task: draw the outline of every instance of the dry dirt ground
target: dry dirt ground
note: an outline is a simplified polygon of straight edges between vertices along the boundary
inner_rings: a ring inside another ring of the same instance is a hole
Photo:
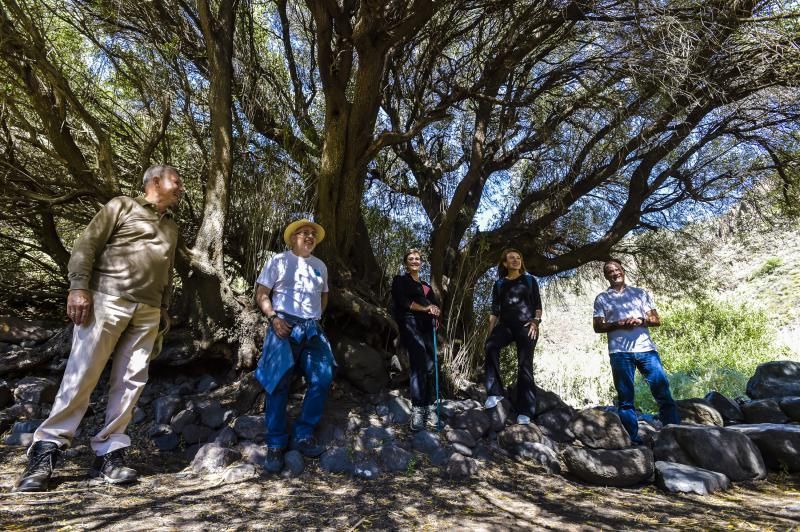
[[[181,470],[188,464],[181,456],[134,453],[128,459],[142,474],[140,481],[129,487],[111,487],[85,476],[93,456],[86,449],[59,468],[50,492],[39,494],[14,494],[9,491],[25,462],[20,447],[0,447],[0,528],[11,530],[169,530],[329,529],[346,530],[380,529],[463,530],[546,529],[564,530],[603,529],[717,530],[722,529],[771,530],[800,530],[800,475],[772,475],[765,481],[742,484],[727,492],[707,497],[665,494],[651,485],[633,489],[591,487],[562,477],[546,474],[543,470],[502,459],[484,467],[474,480],[457,482],[444,479],[435,468],[420,465],[404,474],[366,481],[320,472],[316,463],[310,463],[302,477],[290,480],[267,476],[235,484],[224,484],[215,476],[195,477]]]

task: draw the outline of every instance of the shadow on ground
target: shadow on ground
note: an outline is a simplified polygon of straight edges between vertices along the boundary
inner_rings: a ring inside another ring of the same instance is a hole
[[[796,476],[774,475],[765,481],[740,485],[726,493],[706,497],[665,494],[650,485],[633,489],[592,487],[560,477],[546,474],[540,469],[502,459],[482,469],[478,477],[466,483],[443,479],[436,468],[420,465],[406,474],[365,481],[320,472],[313,462],[302,478],[289,480],[266,476],[234,484],[222,484],[216,476],[193,478],[179,471],[187,464],[179,455],[164,456],[141,454],[131,455],[131,461],[143,474],[140,483],[127,488],[109,486],[86,479],[85,472],[93,457],[85,452],[60,468],[50,493],[19,495],[8,492],[25,461],[20,448],[0,447],[0,471],[3,491],[0,495],[0,527],[30,529],[128,530],[161,529],[201,530],[214,528],[261,529],[333,528],[338,529],[456,528],[477,529],[530,528],[540,529],[621,528],[766,528],[793,529],[800,519],[800,478]]]

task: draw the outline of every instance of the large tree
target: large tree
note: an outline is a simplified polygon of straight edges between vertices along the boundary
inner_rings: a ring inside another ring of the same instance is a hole
[[[509,243],[524,251],[528,267],[538,276],[565,272],[611,254],[627,234],[681,224],[698,205],[723,206],[766,177],[777,175],[793,190],[797,138],[798,14],[778,1],[511,1],[507,0],[319,1],[155,0],[148,2],[0,0],[0,82],[4,88],[0,119],[4,189],[0,241],[7,268],[0,289],[20,301],[53,302],[59,290],[41,288],[47,282],[63,288],[69,243],[99,204],[118,193],[136,193],[142,170],[155,161],[173,162],[183,170],[189,190],[183,214],[184,245],[179,262],[181,297],[176,301],[198,352],[223,354],[245,369],[254,363],[259,323],[250,298],[252,280],[268,249],[281,249],[280,229],[293,215],[313,213],[329,234],[320,250],[332,273],[334,330],[383,344],[391,329],[380,299],[389,263],[371,244],[387,242],[373,224],[377,213],[402,226],[411,212],[430,248],[433,286],[444,296],[452,338],[466,337],[475,325],[470,303],[476,283]]]

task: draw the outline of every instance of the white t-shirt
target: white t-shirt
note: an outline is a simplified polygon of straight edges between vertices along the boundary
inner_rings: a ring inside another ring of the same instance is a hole
[[[650,310],[656,310],[652,298],[648,292],[639,288],[626,286],[619,292],[610,288],[596,297],[594,304],[594,317],[603,317],[606,322],[614,322],[628,318],[643,318]],[[607,333],[609,353],[626,352],[644,352],[656,350],[656,347],[650,336],[648,328],[639,326],[629,329],[618,329]]]
[[[296,255],[291,251],[285,251],[274,256],[266,263],[256,282],[270,289],[272,303],[274,310],[305,319],[320,319],[322,314],[321,301],[321,293],[328,293],[328,275],[326,266],[321,260],[313,256],[305,258]]]

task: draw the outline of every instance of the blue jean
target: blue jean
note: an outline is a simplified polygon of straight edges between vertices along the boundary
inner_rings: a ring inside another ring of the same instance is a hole
[[[312,436],[315,428],[322,416],[330,386],[333,379],[333,368],[335,364],[329,343],[319,329],[310,337],[293,333],[289,338],[280,339],[271,328],[265,341],[263,357],[268,355],[267,350],[285,342],[288,344],[295,360],[293,369],[285,372],[275,388],[271,392],[267,390],[265,404],[266,445],[270,448],[286,448],[288,441],[286,408],[292,379],[296,372],[302,373],[307,383],[307,388],[299,416],[294,424],[293,435],[294,440],[302,440]],[[295,324],[293,327],[300,328],[303,324]]]
[[[671,395],[668,379],[657,351],[646,352],[619,352],[610,354],[610,360],[614,382],[618,395],[618,401],[619,415],[624,426],[634,442],[639,442],[638,434],[638,421],[634,406],[634,385],[635,369],[639,369],[649,386],[654,398],[659,405],[660,419],[663,424],[680,424],[680,419],[676,404]]]

